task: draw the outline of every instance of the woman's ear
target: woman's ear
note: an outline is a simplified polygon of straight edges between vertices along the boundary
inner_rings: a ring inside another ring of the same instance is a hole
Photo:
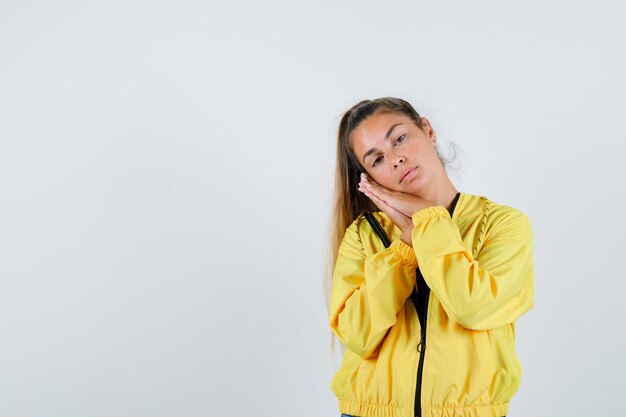
[[[433,144],[434,146],[436,143],[436,134],[430,123],[430,121],[425,117],[421,117],[421,125],[422,129],[426,134]]]

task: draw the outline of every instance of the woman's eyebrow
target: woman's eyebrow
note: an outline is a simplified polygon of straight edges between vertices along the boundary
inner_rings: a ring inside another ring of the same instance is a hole
[[[385,141],[388,141],[394,128],[399,125],[401,125],[404,123],[396,123],[389,128],[385,136]],[[372,148],[366,152],[363,156],[362,158],[362,162],[365,163],[365,160],[368,156],[377,151],[377,148]]]

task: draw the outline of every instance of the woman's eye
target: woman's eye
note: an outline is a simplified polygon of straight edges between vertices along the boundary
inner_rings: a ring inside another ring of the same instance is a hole
[[[376,166],[382,157],[379,157],[375,159],[372,165],[372,166]]]
[[[405,139],[405,135],[402,135],[397,138],[395,143],[397,144],[398,143],[404,140]]]

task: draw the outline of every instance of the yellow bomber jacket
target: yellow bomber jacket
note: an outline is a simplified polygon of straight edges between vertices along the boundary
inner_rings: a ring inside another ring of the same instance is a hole
[[[515,351],[515,320],[533,307],[532,229],[528,217],[518,209],[494,203],[485,197],[460,192],[451,216],[444,206],[430,206],[413,214],[412,248],[400,239],[401,232],[382,211],[373,213],[392,243],[386,248],[362,214],[346,229],[334,268],[330,307],[330,328],[346,347],[340,367],[331,380],[330,387],[338,399],[340,412],[361,417],[497,417],[507,415],[510,400],[520,385],[521,367]],[[412,295],[416,288],[416,277],[420,273],[429,289],[424,339]],[[419,355],[424,355],[421,367]]]

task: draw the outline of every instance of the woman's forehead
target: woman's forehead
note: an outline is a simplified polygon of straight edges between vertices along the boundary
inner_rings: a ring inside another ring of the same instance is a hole
[[[409,124],[411,121],[407,116],[401,113],[396,113],[386,112],[384,113],[377,113],[365,119],[354,131],[352,137],[357,139],[358,142],[366,141],[367,142],[374,141],[372,142],[384,141],[393,126],[395,128]]]

